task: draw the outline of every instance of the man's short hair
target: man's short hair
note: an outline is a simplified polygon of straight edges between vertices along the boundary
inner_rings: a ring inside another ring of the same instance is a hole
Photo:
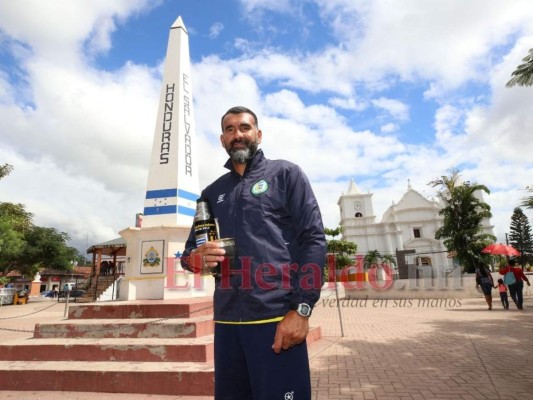
[[[241,106],[236,106],[231,108],[222,116],[221,121],[221,125],[222,131],[224,131],[223,122],[224,118],[229,114],[238,114],[247,113],[253,116],[254,121],[256,130],[258,127],[258,119],[255,113],[251,110],[245,107]]]

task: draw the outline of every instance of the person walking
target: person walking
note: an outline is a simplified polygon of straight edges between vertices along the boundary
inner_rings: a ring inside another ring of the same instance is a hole
[[[254,112],[244,107],[233,107],[222,116],[220,142],[230,157],[224,166],[230,171],[202,190],[201,197],[208,202],[213,216],[217,218],[220,238],[235,238],[235,256],[234,269],[229,271],[222,266],[221,273],[215,276],[214,309],[215,331],[215,399],[236,400],[311,399],[310,371],[306,342],[311,312],[320,295],[326,252],[326,242],[320,210],[308,179],[300,167],[286,160],[269,160],[258,147],[263,135]],[[214,268],[223,261],[225,251],[212,241],[196,245],[193,225],[180,262],[185,269],[199,274],[205,267]]]
[[[528,279],[521,268],[516,266],[516,262],[515,259],[511,259],[506,267],[500,269],[499,273],[504,276],[508,273],[512,272],[514,276],[514,283],[508,283],[509,292],[510,296],[518,309],[521,310],[523,309],[523,282],[525,281],[529,287],[530,283]],[[504,280],[505,283],[505,277]]]
[[[504,283],[502,278],[499,278],[497,287],[499,292],[501,301],[504,308],[504,309],[508,310],[509,308],[509,304],[507,292],[507,287]]]
[[[492,289],[494,288],[494,284],[492,276],[490,272],[486,266],[480,265],[476,270],[476,287],[480,286],[483,292],[486,302],[488,306],[488,310],[492,310]]]

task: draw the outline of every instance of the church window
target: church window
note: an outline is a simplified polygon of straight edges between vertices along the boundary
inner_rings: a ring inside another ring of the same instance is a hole
[[[421,266],[430,266],[432,265],[432,261],[430,257],[417,257],[416,261],[416,265]]]
[[[361,218],[363,216],[362,213],[358,212],[355,214],[356,219],[357,218]]]
[[[421,232],[420,228],[414,228],[413,231],[414,238],[421,238]]]

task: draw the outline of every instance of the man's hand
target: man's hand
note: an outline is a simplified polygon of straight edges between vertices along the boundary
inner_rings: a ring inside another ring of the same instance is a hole
[[[198,247],[190,253],[189,258],[189,264],[191,267],[193,273],[200,273],[209,268],[215,268],[218,262],[222,262],[224,259],[225,250],[219,247],[219,244],[215,242],[206,242]]]
[[[275,353],[280,353],[282,349],[287,350],[295,345],[301,344],[305,339],[309,331],[309,318],[301,316],[296,311],[292,310],[285,315],[282,321],[280,321],[277,327],[274,343],[272,347]]]

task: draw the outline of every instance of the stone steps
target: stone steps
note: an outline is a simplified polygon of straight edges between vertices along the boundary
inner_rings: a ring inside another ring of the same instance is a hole
[[[212,298],[192,298],[190,299],[131,301],[126,302],[90,303],[70,305],[67,319],[53,323],[36,323],[33,338],[10,341],[0,347],[0,374],[3,390],[63,391],[153,394],[190,396],[212,396],[214,389]],[[311,328],[307,340],[308,346],[321,341],[321,328]]]
[[[34,338],[140,338],[184,338],[199,337],[213,334],[214,328],[214,323],[211,316],[203,316],[203,317],[183,319],[179,320],[175,319],[156,320],[150,319],[135,319],[131,320],[125,319],[87,320],[69,320],[57,323],[49,324],[35,324]]]
[[[3,381],[2,390],[21,390],[25,389],[35,391],[62,391],[128,393],[172,395],[212,395],[214,391],[214,372],[212,363],[140,362],[115,362],[103,361],[99,362],[71,361],[0,361],[0,375]]]
[[[68,314],[68,320],[87,319],[117,319],[124,318],[128,319],[149,318],[190,318],[194,316],[199,316],[212,315],[212,299],[203,297],[205,298],[175,299],[177,300],[140,300],[124,302],[120,301],[109,302],[104,304],[100,303],[88,303],[70,306]]]
[[[213,335],[208,335],[200,338],[184,339],[178,342],[174,339],[146,338],[141,340],[124,338],[100,339],[80,338],[72,339],[50,339],[28,340],[18,343],[11,343],[4,345],[0,345],[0,360],[5,361],[82,361],[91,362],[106,361],[121,362],[125,361],[138,362],[210,362],[213,358]]]

